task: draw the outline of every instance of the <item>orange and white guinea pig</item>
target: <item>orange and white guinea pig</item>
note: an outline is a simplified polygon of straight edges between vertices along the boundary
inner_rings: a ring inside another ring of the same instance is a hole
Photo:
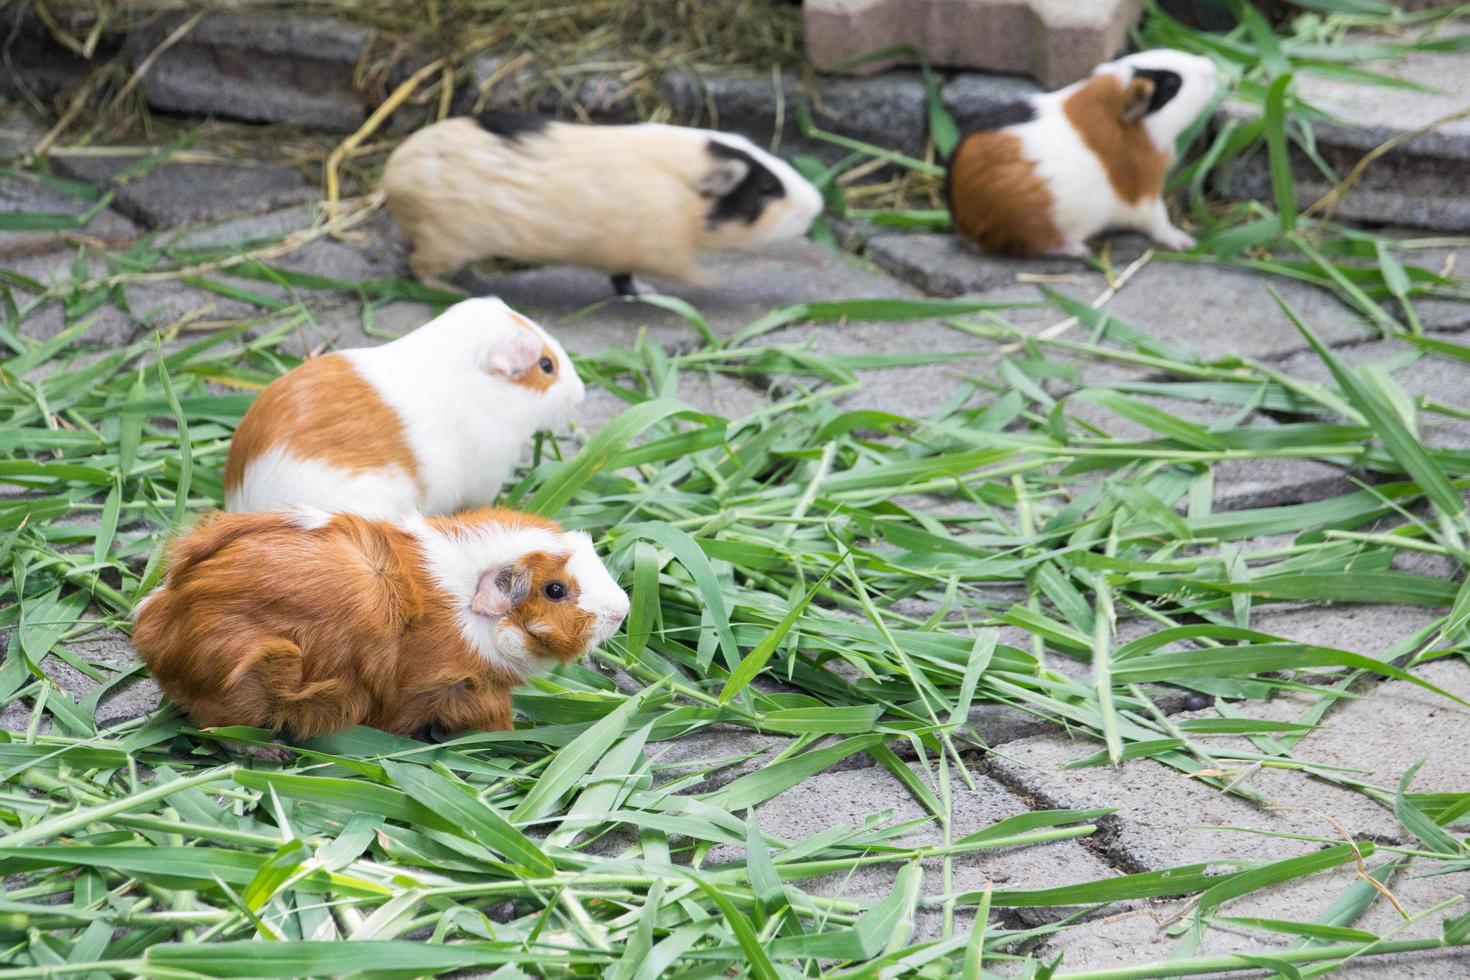
[[[445,513],[492,502],[535,431],[565,426],[584,399],[584,386],[560,344],[542,329],[492,297],[463,301],[408,335],[380,347],[346,350],[312,358],[270,384],[249,408],[234,435],[224,471],[225,509],[234,512],[262,511],[297,505],[385,518],[414,512]]]
[[[479,259],[494,258],[589,267],[608,273],[618,294],[633,295],[646,291],[633,277],[640,272],[691,282],[702,280],[697,252],[745,247],[804,235],[822,207],[821,193],[790,166],[739,135],[659,124],[612,126],[556,122],[532,115],[490,112],[440,121],[413,134],[388,157],[383,179],[387,207],[414,248],[409,262],[414,275],[427,284],[449,289],[442,278]]]
[[[203,726],[245,725],[287,731],[301,739],[361,723],[403,734],[434,724],[448,730],[511,728],[511,689],[536,670],[580,657],[611,636],[628,612],[629,599],[596,556],[589,536],[519,512],[485,509],[450,518],[411,517],[391,522],[300,508],[269,513],[211,515],[174,544],[163,583],[136,609],[133,645],[163,691]],[[266,750],[266,758],[283,758],[282,750]]]
[[[1109,228],[1141,230],[1166,249],[1192,248],[1195,239],[1171,223],[1162,196],[1165,175],[1173,162],[1176,140],[1214,99],[1217,72],[1211,60],[1164,48],[1135,54],[1098,66],[1090,77],[1058,91],[1041,94],[994,110],[988,124],[964,137],[955,148],[947,172],[947,196],[957,232],[992,252],[1009,255],[1086,257],[1088,239]]]

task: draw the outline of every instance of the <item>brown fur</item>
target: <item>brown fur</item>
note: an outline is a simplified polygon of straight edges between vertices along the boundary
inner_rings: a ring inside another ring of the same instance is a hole
[[[418,468],[399,416],[357,372],[348,359],[335,353],[309,359],[268,386],[246,412],[233,437],[225,466],[224,487],[231,492],[240,486],[249,463],[269,449],[289,441],[294,455],[322,461],[351,473],[397,466],[419,483]]]
[[[1158,197],[1162,191],[1164,176],[1170,162],[1170,154],[1157,148],[1142,122],[1145,108],[1153,91],[1153,83],[1145,78],[1134,78],[1126,85],[1113,75],[1100,75],[1083,84],[1063,104],[1064,112],[1085,143],[1101,160],[1111,185],[1124,203],[1134,205],[1146,197]]]
[[[537,363],[511,378],[512,383],[539,392],[547,390],[554,385],[562,366],[559,359],[549,345],[543,345]],[[541,368],[539,362],[542,358],[551,360],[553,370],[549,374]]]
[[[216,514],[209,516],[172,548],[169,570],[161,588],[139,610],[132,642],[165,694],[184,705],[200,726],[247,725],[291,732],[302,739],[361,723],[404,734],[435,723],[449,730],[511,728],[511,688],[523,679],[506,668],[489,662],[466,642],[457,623],[453,598],[429,578],[417,540],[398,525],[341,513],[316,530],[303,530],[293,514]],[[542,594],[547,581],[565,580],[565,557],[536,552],[522,558],[515,570],[531,577],[531,592],[506,617],[524,631],[528,650],[570,661],[585,647],[591,617],[574,608],[575,592],[568,580],[568,600],[553,604]],[[555,524],[523,514],[489,509],[430,522],[441,531],[495,522],[557,529]],[[549,637],[532,630],[542,623],[552,629]]]
[[[969,134],[957,147],[951,164],[949,191],[954,224],[963,235],[996,254],[1023,255],[1042,254],[1062,244],[1063,236],[1051,218],[1054,200],[1044,181],[1035,172],[1034,163],[1023,156],[1020,138],[1003,130],[988,130]]]

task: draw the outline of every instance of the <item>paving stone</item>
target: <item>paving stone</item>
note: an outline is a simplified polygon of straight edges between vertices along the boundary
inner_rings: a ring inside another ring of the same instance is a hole
[[[1083,4],[1054,0],[806,0],[804,7],[808,55],[821,70],[843,69],[866,74],[903,61],[895,57],[848,68],[844,62],[900,43],[916,49],[930,64],[1030,74],[1054,89],[1086,76],[1096,64],[1111,59],[1125,46],[1129,30],[1138,20],[1145,5],[1139,0],[1106,0]]]
[[[84,226],[72,229],[0,230],[0,259],[46,251],[75,242],[84,242],[104,247],[120,246],[132,241],[137,236],[137,230],[131,221],[110,209],[102,209]],[[91,209],[95,203],[60,192],[33,178],[0,175],[0,213],[10,214],[19,212],[61,214],[79,216]]]
[[[888,73],[878,78],[865,80],[821,78],[811,82],[811,92],[801,78],[789,72],[781,74],[779,93],[770,73],[688,73],[676,70],[663,76],[663,92],[680,118],[693,124],[742,133],[761,146],[770,146],[777,136],[781,154],[811,153],[831,162],[846,155],[848,151],[829,142],[802,137],[794,106],[804,103],[811,109],[813,121],[821,129],[913,155],[922,154],[926,139],[924,107],[925,91],[921,74],[909,71]]]
[[[1361,59],[1359,66],[1413,83],[1414,88],[1388,88],[1303,72],[1293,80],[1297,97],[1337,120],[1314,123],[1315,148],[1340,176],[1346,175],[1365,153],[1392,139],[1463,109],[1470,101],[1470,52],[1416,52],[1387,61]],[[1345,219],[1458,231],[1470,229],[1470,202],[1465,199],[1463,175],[1470,158],[1470,119],[1460,118],[1408,139],[1373,162],[1340,204],[1336,215]],[[1222,186],[1231,196],[1270,199],[1268,168],[1262,155],[1239,160],[1223,173]],[[1299,200],[1310,201],[1330,189],[1313,163],[1299,153],[1292,155]],[[1250,119],[1258,112],[1257,108],[1229,102],[1222,108],[1225,118]],[[1363,33],[1351,35],[1344,43],[1371,45],[1394,39]],[[1453,31],[1438,39],[1453,43]]]
[[[489,55],[476,59],[472,66],[474,85],[465,87],[455,100],[455,113],[466,114],[474,112],[477,104],[484,110],[532,111],[564,118],[580,118],[584,112],[593,122],[643,122],[636,99],[637,83],[621,77],[619,73],[581,65],[553,65],[534,62],[507,72],[504,67],[508,60],[518,60],[520,52],[511,55]]]
[[[660,775],[659,782],[699,772],[705,773],[699,783],[683,790],[690,793],[711,792],[741,776],[754,772],[768,764],[771,758],[791,744],[792,739],[762,734],[736,726],[718,725],[696,731],[664,742],[650,743],[644,752]],[[863,755],[862,759],[871,765],[871,759]]]
[[[225,116],[256,122],[294,123],[331,131],[355,131],[365,119],[364,105],[351,83],[369,31],[331,18],[276,16],[254,13],[214,13],[200,21],[183,40],[162,54],[146,75],[142,86],[148,102],[156,109],[205,116]],[[181,21],[173,19],[137,36],[133,42],[135,68],[153,51],[159,41]]]
[[[0,95],[23,101],[37,100],[50,101],[82,80],[90,73],[95,65],[60,44],[26,5],[8,4],[0,12],[6,15],[0,22],[0,30],[4,35],[4,66],[0,73]],[[104,37],[96,54],[99,61],[109,56],[113,45]],[[68,20],[67,11],[51,10],[51,15],[65,25]]]
[[[1430,353],[1392,371],[1393,380],[1413,399],[1428,399],[1451,406],[1470,410],[1466,387],[1467,370],[1464,362]],[[1414,354],[1419,350],[1409,343],[1396,340],[1381,340],[1346,347],[1336,352],[1337,359],[1352,368],[1374,365],[1389,366]],[[1419,417],[1420,432],[1425,442],[1435,448],[1470,448],[1470,420],[1421,410]],[[1281,362],[1281,369],[1295,378],[1326,383],[1335,387],[1330,371],[1321,359],[1309,352],[1293,356]],[[1464,336],[1439,335],[1438,339],[1464,344]]]
[[[942,103],[954,119],[961,132],[969,132],[980,127],[979,119],[990,110],[1024,99],[1045,90],[1031,80],[1023,77],[969,72],[961,72],[950,78],[941,91]]]
[[[696,409],[729,420],[743,419],[770,403],[763,391],[738,379],[714,372],[704,373],[685,371],[678,376],[678,388],[668,396],[684,402]],[[589,391],[578,417],[578,427],[589,437],[598,432],[609,420],[632,406],[602,388],[593,386]]]
[[[806,239],[772,244],[758,249],[712,255],[703,261],[709,273],[707,284],[694,286],[650,278],[648,283],[695,306],[717,335],[727,335],[787,303],[833,299],[913,296],[911,289],[841,253]],[[645,303],[625,301],[613,296],[606,276],[592,270],[557,266],[517,272],[478,284],[477,291],[496,295],[535,318],[574,353],[593,353],[605,348],[632,346],[640,328],[647,328],[651,341],[667,344],[697,341],[698,334],[681,315]]]
[[[884,767],[872,766],[845,771],[825,770],[755,808],[762,834],[796,842],[836,826],[859,827],[874,814],[887,813],[890,824],[923,818],[928,814]],[[1042,888],[1110,877],[1111,869],[1074,840],[1022,848],[979,852],[953,857],[953,891],[982,890],[987,878],[1008,888]],[[999,820],[1026,812],[1026,804],[984,776],[974,775],[975,789],[968,788],[959,774],[951,772],[953,839],[990,827]],[[872,900],[888,896],[899,865],[868,865],[849,874],[841,873],[801,882],[799,887],[817,895]],[[892,838],[891,843],[904,847],[941,843],[942,834],[936,823],[929,823]],[[942,920],[939,909],[922,909],[916,917],[915,940],[938,936]],[[941,860],[925,861],[924,895],[932,896],[944,893]],[[708,866],[743,859],[743,848],[722,845],[711,850]],[[1018,910],[1017,919],[1023,922],[1045,921],[1048,910]],[[928,781],[921,766],[910,766],[919,778]],[[957,921],[974,913],[957,910]]]
[[[268,211],[317,199],[317,188],[305,180],[301,173],[290,167],[244,163],[164,164],[139,179],[127,181],[115,187],[115,207],[148,227],[167,228],[224,218],[235,214]],[[107,185],[113,176],[137,161],[129,158],[63,156],[55,159],[55,167],[66,176],[100,185]]]
[[[35,116],[20,104],[9,104],[0,99],[0,161],[8,161],[27,154],[45,134],[46,128]]]
[[[1035,954],[1046,963],[1062,954],[1062,972],[1116,969],[1169,959],[1179,941],[1172,925],[1190,912],[1183,902],[1166,902],[1132,909],[1079,924],[1051,936]],[[1352,870],[1337,870],[1251,893],[1224,906],[1224,915],[1281,919],[1314,922],[1332,900],[1357,879]],[[1446,950],[1427,953],[1363,957],[1333,974],[1353,980],[1460,980],[1465,974],[1468,954],[1463,950]],[[1470,876],[1464,873],[1432,877],[1416,877],[1431,868],[1418,861],[1389,881],[1392,891],[1413,915],[1464,893]],[[1291,946],[1293,937],[1223,925],[1207,930],[1199,946],[1198,956],[1214,956],[1237,952],[1270,952]],[[1381,935],[1401,927],[1404,922],[1385,900],[1380,899],[1353,926]],[[1393,938],[1428,938],[1438,934],[1442,919],[1457,912],[1453,906],[1442,915],[1428,916]],[[1377,867],[1382,861],[1370,858],[1369,867]]]
[[[1026,277],[1079,275],[1091,280],[1092,276],[1087,267],[1077,260],[1058,258],[1021,259],[987,254],[956,235],[932,233],[896,234],[878,234],[868,240],[865,255],[879,267],[903,279],[929,295],[950,297],[1016,286]],[[1141,236],[1127,234],[1109,238],[1113,262],[1120,267],[1136,259],[1148,246]]]
[[[99,701],[95,718],[100,729],[147,714],[157,707],[161,695],[156,685],[144,674],[138,674],[121,683]],[[136,666],[138,661],[126,635],[111,631],[101,631],[66,644],[70,652],[107,674],[110,679]],[[53,655],[41,661],[40,668],[60,690],[79,701],[91,695],[101,684]],[[14,701],[0,710],[0,728],[10,731],[23,731],[29,723],[32,703]],[[0,641],[0,652],[4,651],[4,643]]]

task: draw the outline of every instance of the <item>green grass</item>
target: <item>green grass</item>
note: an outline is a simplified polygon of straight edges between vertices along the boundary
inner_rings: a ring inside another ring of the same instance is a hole
[[[498,976],[1052,975],[1031,952],[1085,913],[1140,899],[1193,900],[1172,960],[1127,969],[1054,974],[1093,980],[1259,969],[1312,977],[1353,958],[1470,942],[1463,904],[1410,911],[1444,923],[1434,937],[1372,934],[1357,926],[1379,894],[1362,881],[1323,897],[1317,921],[1284,922],[1237,915],[1233,900],[1356,862],[1390,883],[1413,856],[1417,873],[1470,869],[1464,836],[1470,793],[1413,793],[1412,769],[1394,786],[1315,760],[1303,740],[1339,702],[1371,693],[1375,676],[1428,686],[1412,669],[1470,644],[1464,492],[1470,481],[1470,448],[1426,446],[1425,425],[1470,417],[1468,407],[1410,399],[1390,373],[1425,357],[1470,361],[1470,343],[1418,335],[1415,301],[1468,299],[1464,285],[1420,267],[1412,246],[1297,215],[1282,141],[1300,138],[1308,111],[1291,98],[1290,76],[1329,58],[1305,39],[1360,17],[1337,12],[1280,40],[1272,58],[1240,63],[1238,91],[1266,107],[1257,132],[1224,134],[1179,176],[1197,206],[1207,260],[1255,269],[1261,284],[1301,279],[1332,291],[1397,352],[1387,365],[1349,371],[1284,304],[1279,325],[1316,349],[1333,380],[1316,384],[1245,357],[1209,361],[1054,292],[1043,301],[1079,326],[1047,339],[1014,324],[1011,310],[950,301],[843,298],[776,309],[723,338],[684,303],[690,342],[673,353],[643,339],[578,361],[583,375],[630,406],[582,447],[545,441],[506,499],[589,531],[634,600],[627,628],[587,663],[534,679],[515,699],[521,726],[431,745],[362,728],[303,744],[290,766],[227,760],[217,741],[266,739],[268,732],[196,730],[174,709],[99,728],[98,700],[136,671],[87,662],[82,641],[107,628],[124,629],[132,604],[156,582],[166,536],[218,502],[228,438],[255,389],[294,364],[282,341],[315,334],[321,297],[351,298],[364,312],[431,292],[395,279],[352,284],[290,273],[269,260],[190,275],[197,289],[254,304],[260,317],[205,335],[152,336],[113,350],[84,344],[90,321],[143,302],[139,277],[217,258],[151,238],[50,290],[0,275],[0,626],[8,635],[0,693],[30,713],[0,744],[0,976],[417,975],[477,967]],[[1077,765],[1165,765],[1248,801],[1265,802],[1246,777],[1261,766],[1361,794],[1400,823],[1398,843],[1311,841],[1292,859],[957,893],[946,884],[959,863],[1003,848],[1067,846],[1096,839],[1109,810],[1038,810],[956,837],[952,801],[986,749],[970,719],[999,705],[1059,724],[1078,736]],[[881,358],[824,354],[771,339],[787,323],[934,320],[997,343],[975,394],[920,420],[842,406],[868,368],[933,362],[943,351]],[[879,821],[792,841],[761,829],[753,808],[862,751],[888,770],[941,832],[925,847],[895,840],[907,827]],[[1285,639],[1252,626],[1271,602],[1370,600],[1426,607],[1429,623],[1380,657]],[[1218,513],[1211,505],[1217,463],[1297,458],[1354,468],[1373,481],[1319,502]],[[776,757],[709,790],[699,780],[744,761],[725,757],[674,770],[659,755],[717,724],[777,737]],[[1207,167],[1264,144],[1277,145],[1276,203],[1227,206],[1202,195]],[[716,418],[681,403],[680,387],[709,373],[781,380],[779,396],[747,418]],[[1195,956],[1198,935],[1213,926],[1299,940],[1268,955]],[[879,864],[897,873],[887,898],[830,897],[821,879]],[[1252,722],[1232,700],[1259,701],[1286,690],[1313,703],[1295,722]],[[1078,380],[1077,362],[1141,365],[1160,381],[1079,382],[1063,397],[1049,380]],[[1214,702],[1216,718],[1170,719],[1155,701],[1183,687]],[[1148,433],[1123,440],[1077,417],[1085,403]],[[1406,551],[1447,560],[1454,575],[1413,574],[1392,564]],[[919,909],[944,913],[940,938],[917,941],[910,926]],[[1217,43],[1222,58],[1267,44],[1247,27]],[[1160,406],[1204,402],[1222,421],[1201,425]],[[1056,922],[1027,927],[1014,909],[1054,909]],[[51,340],[31,339],[59,311],[70,326]],[[1281,422],[1267,429],[1238,424],[1259,408]],[[891,219],[923,228],[933,217],[908,211]],[[1425,693],[1455,712],[1465,708],[1431,686]],[[56,228],[53,215],[9,220]]]

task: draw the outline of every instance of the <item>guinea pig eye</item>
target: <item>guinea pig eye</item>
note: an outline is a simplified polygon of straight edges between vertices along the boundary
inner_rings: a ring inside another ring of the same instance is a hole
[[[551,582],[546,585],[543,591],[547,599],[554,601],[560,601],[566,597],[566,588],[561,582]]]
[[[555,367],[554,363],[550,357],[542,357],[538,363],[541,370],[548,375],[554,373]]]
[[[759,189],[762,194],[769,196],[774,196],[779,194],[780,190],[780,184],[774,177],[766,176],[759,182]]]

